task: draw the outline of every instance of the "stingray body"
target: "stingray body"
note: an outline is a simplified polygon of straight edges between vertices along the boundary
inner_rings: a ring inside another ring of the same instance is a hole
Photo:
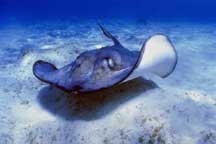
[[[171,73],[174,69],[177,61],[177,57],[176,52],[174,48],[171,44],[167,37],[163,35],[156,35],[149,38],[145,43],[140,51],[131,51],[123,47],[117,39],[113,36],[104,28],[99,24],[99,26],[105,35],[112,40],[114,44],[111,46],[102,47],[101,49],[97,49],[84,52],[77,57],[73,62],[59,69],[54,65],[44,61],[40,60],[36,62],[33,66],[33,72],[36,77],[42,81],[48,83],[66,91],[87,92],[99,90],[103,88],[107,88],[120,83],[127,80],[135,78],[142,75],[143,72],[148,71],[155,73],[162,77],[165,77]],[[159,51],[159,54],[156,53]]]

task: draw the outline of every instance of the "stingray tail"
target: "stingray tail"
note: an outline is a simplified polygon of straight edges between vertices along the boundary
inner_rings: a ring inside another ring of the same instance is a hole
[[[167,36],[161,34],[157,34],[153,36],[152,36],[148,39],[146,41],[143,46],[141,50],[140,55],[139,61],[136,68],[129,78],[130,79],[132,79],[136,77],[141,76],[148,72],[148,73],[152,73],[164,78],[170,75],[174,70],[176,66],[177,62],[177,53],[173,45]]]
[[[105,36],[111,39],[113,40],[111,41],[113,41],[115,45],[120,45],[120,42],[109,32],[99,23],[98,24],[98,25],[102,31]]]

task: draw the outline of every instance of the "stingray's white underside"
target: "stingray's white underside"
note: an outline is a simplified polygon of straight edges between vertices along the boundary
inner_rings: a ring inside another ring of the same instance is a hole
[[[175,68],[177,61],[177,54],[175,49],[171,42],[166,35],[158,34],[153,36],[152,36],[146,41],[141,50],[141,55],[135,69],[130,75],[124,82],[135,78],[138,77],[143,76],[147,73],[152,73],[159,76],[163,78],[168,76],[168,75],[172,73]]]

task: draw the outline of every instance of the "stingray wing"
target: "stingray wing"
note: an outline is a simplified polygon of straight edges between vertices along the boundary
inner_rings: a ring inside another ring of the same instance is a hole
[[[148,39],[147,39],[142,48],[140,52],[139,62],[137,64],[136,68],[133,72],[127,79],[127,80],[135,78],[143,75],[148,72],[148,73],[152,73],[164,78],[171,74],[174,70],[176,66],[177,62],[177,53],[175,49],[175,48],[171,42],[168,37],[162,34],[159,34],[152,36]]]
[[[35,62],[33,66],[33,73],[38,79],[42,81],[50,84],[60,88],[66,91],[70,91],[72,87],[72,84],[75,85],[75,81],[74,83],[71,83],[69,77],[68,72],[71,68],[72,66],[71,64],[67,65],[64,67],[60,69],[57,69],[53,64],[40,60],[36,62]]]

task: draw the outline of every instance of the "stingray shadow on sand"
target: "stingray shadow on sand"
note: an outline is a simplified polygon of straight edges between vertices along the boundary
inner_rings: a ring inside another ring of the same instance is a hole
[[[135,79],[122,84],[114,86],[113,87],[94,92],[81,94],[70,94],[63,91],[57,88],[50,86],[45,87],[41,89],[39,93],[37,98],[42,107],[51,113],[62,118],[66,120],[84,120],[88,121],[98,119],[105,116],[113,111],[121,105],[134,98],[141,95],[141,93],[145,93],[147,91],[158,87],[153,81],[145,80],[141,78]]]

